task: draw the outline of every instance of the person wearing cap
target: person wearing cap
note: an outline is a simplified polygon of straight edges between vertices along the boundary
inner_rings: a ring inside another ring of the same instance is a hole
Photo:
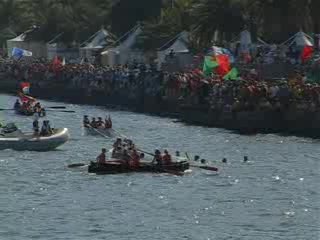
[[[97,163],[102,165],[106,163],[106,149],[104,148],[102,148],[102,150],[100,154],[97,158]]]
[[[33,121],[33,125],[34,135],[37,135],[35,136],[39,135],[39,123],[37,118]]]
[[[164,165],[170,165],[172,163],[172,159],[170,154],[169,154],[167,150],[164,150],[164,155],[162,157],[162,161]]]
[[[14,109],[19,110],[21,106],[21,104],[19,100],[20,99],[17,99],[14,105]]]
[[[104,123],[101,117],[98,117],[98,121],[96,122],[97,128],[104,128]]]
[[[153,162],[152,160],[152,163],[156,163],[158,165],[162,165],[162,158],[161,153],[158,149],[156,150],[155,150]]]
[[[95,118],[93,116],[91,123],[90,124],[92,128],[96,128],[97,126],[97,122]]]
[[[83,119],[83,126],[85,127],[89,127],[90,125],[90,121],[87,115],[85,115]]]
[[[117,148],[122,146],[122,139],[121,138],[117,138],[116,142],[113,144],[113,148],[116,149],[117,149]]]

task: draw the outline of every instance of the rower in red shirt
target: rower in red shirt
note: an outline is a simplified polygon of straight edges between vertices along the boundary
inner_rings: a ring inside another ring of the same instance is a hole
[[[140,164],[140,157],[138,153],[134,148],[131,155],[131,157],[130,166],[134,168],[138,168]]]
[[[172,157],[171,156],[166,149],[165,151],[164,149],[164,155],[162,156],[162,160],[164,165],[171,165],[172,161]]]
[[[106,154],[106,150],[107,149],[103,148],[101,154],[97,157],[97,161],[99,165],[100,163],[102,165],[106,163],[106,157],[105,152]]]

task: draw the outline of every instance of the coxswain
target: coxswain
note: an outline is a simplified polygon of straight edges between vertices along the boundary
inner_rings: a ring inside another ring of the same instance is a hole
[[[20,109],[21,105],[21,104],[19,100],[20,99],[17,99],[14,105],[14,109]]]
[[[106,149],[104,148],[102,148],[100,155],[95,159],[97,159],[97,163],[102,165],[105,164],[106,164]]]
[[[171,155],[169,154],[167,150],[164,150],[164,155],[162,156],[162,160],[164,165],[171,165],[172,161]]]
[[[200,159],[200,158],[197,154],[194,158],[194,161],[199,161]]]
[[[180,157],[180,152],[178,151],[176,151],[176,156],[179,157]]]
[[[244,162],[248,162],[248,156],[244,156]]]
[[[96,128],[97,126],[97,122],[95,118],[93,117],[90,125],[91,125],[92,128]]]
[[[83,119],[83,126],[87,128],[90,127],[90,121],[87,115],[85,115]]]
[[[39,135],[39,123],[37,117],[33,122],[33,127],[34,135],[37,135],[35,136]]]
[[[154,158],[152,162],[157,164],[158,165],[162,165],[162,159],[161,152],[157,149],[156,151],[155,149]]]
[[[104,128],[104,123],[101,117],[98,117],[98,121],[96,122],[97,128]]]

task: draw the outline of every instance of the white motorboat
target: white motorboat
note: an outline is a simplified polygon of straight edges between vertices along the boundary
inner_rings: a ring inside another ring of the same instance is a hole
[[[70,137],[69,132],[67,128],[61,129],[53,129],[54,133],[49,136],[36,136],[32,133],[24,133],[19,130],[14,131],[10,133],[6,133],[2,132],[0,134],[0,150],[9,149],[20,151],[50,151],[55,149],[62,145],[68,141]]]

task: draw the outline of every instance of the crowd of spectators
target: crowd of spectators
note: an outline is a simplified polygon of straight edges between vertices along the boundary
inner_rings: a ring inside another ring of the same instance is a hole
[[[51,84],[63,84],[64,88],[86,89],[89,93],[92,91],[99,91],[107,95],[114,94],[118,94],[133,99],[142,95],[156,97],[162,100],[175,101],[181,104],[196,106],[207,106],[207,109],[222,111],[234,111],[279,110],[290,108],[307,111],[316,111],[320,105],[320,86],[316,83],[307,83],[307,75],[298,71],[292,74],[287,79],[267,81],[263,81],[256,70],[243,71],[238,80],[230,81],[223,80],[218,76],[213,74],[209,77],[205,77],[200,70],[170,73],[156,70],[153,66],[135,63],[113,67],[107,66],[94,66],[90,64],[71,64],[55,66],[51,63],[37,59],[34,61],[18,61],[6,60],[0,63],[0,78],[4,77],[24,81],[29,81],[32,86],[47,86]]]

